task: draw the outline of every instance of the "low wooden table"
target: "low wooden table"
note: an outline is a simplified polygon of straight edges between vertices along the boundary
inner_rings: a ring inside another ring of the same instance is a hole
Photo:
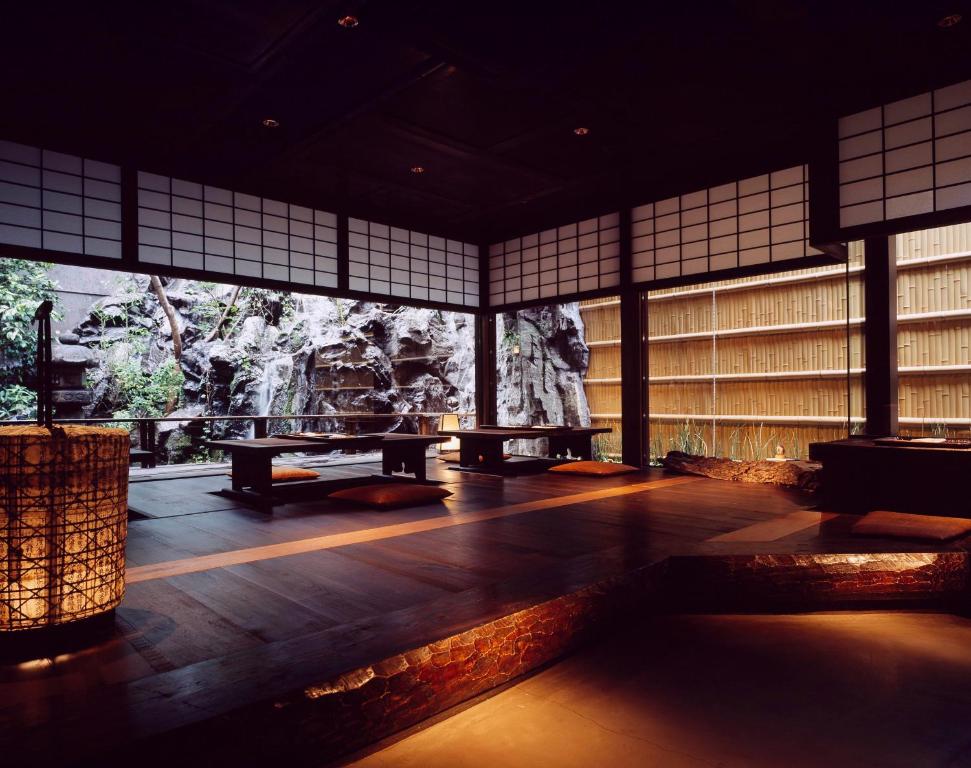
[[[822,489],[827,507],[854,512],[865,512],[875,509],[963,517],[971,517],[968,480],[971,475],[971,449],[927,447],[880,438],[851,438],[823,443],[810,443],[809,459],[823,463]]]
[[[417,482],[426,482],[426,453],[429,446],[445,441],[446,437],[397,434],[390,433],[340,437],[327,440],[316,440],[276,437],[206,441],[207,446],[230,454],[232,462],[232,481],[230,489],[223,489],[220,494],[243,500],[265,508],[280,502],[281,491],[288,496],[305,496],[309,490],[319,497],[320,493],[369,482],[368,478],[296,481],[274,484],[272,480],[272,458],[285,453],[324,453],[336,451],[359,451],[380,450],[382,454],[382,476],[389,477],[395,472],[413,473]]]
[[[560,457],[565,458],[568,454],[574,458],[590,460],[593,456],[592,440],[595,435],[612,432],[610,428],[524,427],[504,427],[492,425],[483,425],[477,429],[467,430],[441,430],[438,435],[445,437],[455,437],[460,440],[459,461],[458,469],[499,474],[514,474],[531,471],[541,471],[547,468]],[[514,457],[503,461],[503,443],[508,440],[548,438],[547,459],[530,457]]]

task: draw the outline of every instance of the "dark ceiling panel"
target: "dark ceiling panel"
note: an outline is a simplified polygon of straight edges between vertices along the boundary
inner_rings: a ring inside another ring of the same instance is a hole
[[[888,3],[883,0],[734,0],[696,3],[562,2],[446,2],[442,0],[280,0],[173,0],[167,3],[42,4],[8,3],[0,33],[0,136],[264,194],[479,241],[496,239],[630,203],[637,203],[802,161],[834,117],[971,77],[971,4],[967,0]],[[935,22],[946,13],[963,13],[964,23],[944,31]],[[336,20],[347,12],[359,16],[360,26],[344,30]],[[279,119],[280,128],[263,128],[263,117]],[[579,125],[592,129],[586,138],[572,134]],[[427,169],[420,177],[408,171],[415,164]]]

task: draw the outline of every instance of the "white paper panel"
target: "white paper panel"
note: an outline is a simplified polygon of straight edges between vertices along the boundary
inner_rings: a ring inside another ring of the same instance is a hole
[[[143,263],[204,270],[217,273],[275,280],[297,284],[337,288],[337,219],[336,214],[149,173],[138,172],[138,260]]]
[[[498,306],[543,298],[552,298],[619,285],[619,257],[620,253],[619,214],[613,213],[493,244],[489,253],[490,305]]]
[[[808,245],[808,168],[802,165],[639,206],[632,210],[632,278],[634,282],[646,282],[701,274],[739,267],[792,260],[821,253]]]
[[[359,219],[350,218],[348,226],[349,264],[349,289],[382,294],[389,296],[441,302],[470,307],[479,306],[479,253],[475,245]]]
[[[840,226],[845,228],[891,220],[971,205],[971,80],[839,119]]]
[[[121,170],[118,166],[0,140],[0,243],[117,259],[121,259]]]

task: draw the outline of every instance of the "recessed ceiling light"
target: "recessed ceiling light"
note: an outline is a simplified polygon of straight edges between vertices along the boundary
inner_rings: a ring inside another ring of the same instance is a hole
[[[264,127],[271,128],[276,128],[280,126],[279,121],[273,118],[267,118],[262,119],[261,123]]]
[[[351,15],[345,15],[338,19],[338,24],[346,29],[351,29],[357,27],[360,23],[358,17]]]
[[[580,126],[582,127],[577,127],[573,129],[573,133],[578,136],[586,136],[590,133],[590,129],[588,127],[584,127]]]
[[[944,29],[953,27],[962,21],[962,15],[956,13],[947,15],[938,20],[937,26]]]
[[[410,168],[411,173],[416,174],[422,174],[425,172],[425,168],[423,166],[417,165]]]

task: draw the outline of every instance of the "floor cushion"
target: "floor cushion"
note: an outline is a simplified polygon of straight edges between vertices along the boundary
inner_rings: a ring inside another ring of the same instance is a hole
[[[620,463],[582,460],[578,461],[572,461],[554,466],[549,469],[550,472],[591,476],[612,476],[639,471],[636,467]]]
[[[971,534],[971,519],[903,513],[888,511],[872,511],[854,524],[851,530],[854,535],[914,539],[932,541],[944,541]]]
[[[412,483],[382,483],[348,488],[329,493],[329,498],[341,500],[380,509],[388,509],[426,504],[441,500],[452,495],[452,492],[437,486]]]
[[[320,474],[316,471],[312,469],[287,466],[273,466],[271,472],[271,478],[272,482],[285,482],[307,480],[313,480],[319,478]],[[228,473],[231,477],[233,473]]]

